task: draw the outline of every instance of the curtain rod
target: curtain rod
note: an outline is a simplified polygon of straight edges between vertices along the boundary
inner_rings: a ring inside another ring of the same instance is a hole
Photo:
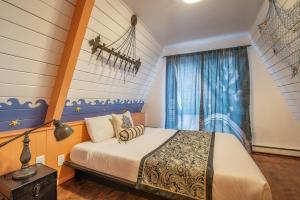
[[[245,45],[230,47],[216,49],[201,51],[187,53],[175,54],[170,55],[166,55],[161,58],[164,58],[170,56],[182,55],[187,54],[192,54],[204,52],[214,51],[224,49],[228,49],[242,47],[247,47],[247,48],[252,46],[251,44],[247,44]]]

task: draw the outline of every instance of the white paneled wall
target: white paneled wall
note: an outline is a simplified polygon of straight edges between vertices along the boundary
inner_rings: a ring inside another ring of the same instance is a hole
[[[142,65],[136,77],[130,76],[126,76],[126,80],[124,83],[124,74],[117,68],[115,69],[108,65],[97,60],[95,55],[91,56],[91,49],[88,43],[89,40],[94,38],[100,34],[101,36],[101,41],[108,44],[114,41],[128,29],[130,25],[130,18],[133,13],[122,0],[96,0],[81,49],[68,95],[68,99],[72,101],[80,99],[84,99],[88,101],[93,101],[97,99],[140,99],[144,100],[150,88],[151,83],[155,78],[158,68],[158,61],[162,52],[162,48],[149,32],[143,23],[139,19],[136,28],[137,57],[141,58]]]
[[[71,22],[76,1],[67,0],[0,0],[0,80],[0,102],[5,102],[10,98],[18,98],[21,102],[28,101],[34,102],[38,99],[44,99],[48,101],[51,94],[60,62],[65,42]]]
[[[287,103],[289,106],[290,110],[294,115],[298,119],[300,120],[300,74],[293,78],[291,76],[292,73],[290,67],[287,67],[282,64],[281,60],[278,60],[271,48],[260,52],[260,58],[265,66],[266,66],[268,71],[276,83],[277,86],[285,98]],[[253,41],[254,46],[255,46],[260,34],[257,30],[257,25],[261,23],[264,19],[266,15],[268,8],[268,1],[266,0],[265,1],[262,8],[252,29],[251,34],[251,38]],[[288,1],[289,3],[293,3],[293,1]],[[294,55],[289,55],[292,56]]]

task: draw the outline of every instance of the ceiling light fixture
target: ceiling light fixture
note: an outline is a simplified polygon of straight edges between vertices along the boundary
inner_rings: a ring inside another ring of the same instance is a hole
[[[201,1],[199,0],[182,0],[186,3],[190,3],[189,4],[195,3]]]

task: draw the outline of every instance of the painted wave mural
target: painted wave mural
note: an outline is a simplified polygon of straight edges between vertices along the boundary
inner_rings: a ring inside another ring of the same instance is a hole
[[[4,131],[13,130],[32,127],[38,126],[44,122],[48,107],[48,105],[46,101],[42,99],[40,99],[33,103],[29,101],[24,102],[26,103],[20,103],[19,99],[14,98],[10,98],[4,103],[0,103],[0,131]]]
[[[80,100],[71,102],[68,100],[64,109],[62,116],[62,121],[66,121],[65,122],[81,120],[85,118],[97,116],[105,115],[113,113],[119,114],[125,112],[125,111],[136,112],[141,112],[142,108],[143,108],[144,102],[143,100],[119,100],[121,99],[114,100],[106,99],[108,100],[99,101],[101,100],[96,100],[93,102],[87,102],[83,99],[78,99]]]
[[[27,102],[21,103],[17,98],[9,98],[6,102],[2,103],[0,101],[0,132],[5,131],[21,129],[26,128],[36,127],[44,122],[48,107],[47,101],[40,99],[35,102],[25,101]],[[96,100],[92,102],[88,102],[82,98],[77,101],[73,101],[67,100],[65,105],[61,120],[65,122],[83,120],[84,118],[105,115],[113,113],[119,114],[126,111],[135,112],[141,112],[144,104],[144,100],[123,100],[119,99],[113,100],[108,99],[106,100]]]

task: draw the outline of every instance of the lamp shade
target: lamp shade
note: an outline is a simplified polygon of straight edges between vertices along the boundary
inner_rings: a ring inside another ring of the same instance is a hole
[[[56,140],[56,141],[60,141],[63,140],[68,137],[73,133],[73,129],[68,125],[64,124],[60,121],[58,120],[54,120],[53,125],[54,123],[55,128],[54,133]]]

